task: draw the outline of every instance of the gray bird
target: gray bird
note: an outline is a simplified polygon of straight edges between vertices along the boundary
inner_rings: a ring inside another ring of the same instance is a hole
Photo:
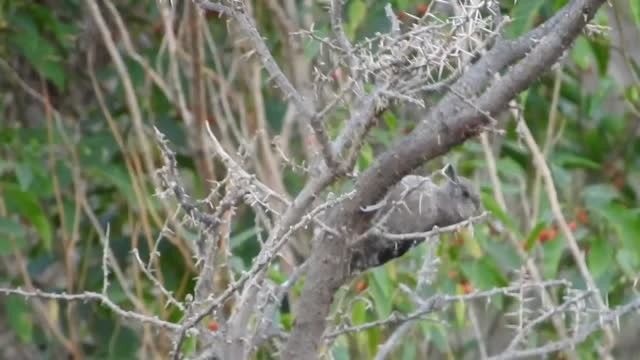
[[[351,271],[360,271],[383,264],[404,254],[425,239],[421,237],[398,240],[393,240],[383,234],[403,234],[429,231],[436,226],[443,227],[455,224],[474,216],[480,215],[482,208],[478,191],[468,179],[458,176],[451,165],[447,165],[441,171],[446,180],[441,184],[434,183],[431,177],[408,175],[389,190],[386,197],[380,204],[363,210],[376,212],[371,222],[377,231],[370,231],[352,246]]]

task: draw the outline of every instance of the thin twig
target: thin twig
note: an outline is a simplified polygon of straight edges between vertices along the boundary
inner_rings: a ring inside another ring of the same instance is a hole
[[[157,317],[151,317],[123,309],[110,300],[109,298],[99,293],[93,292],[85,292],[76,294],[56,293],[46,292],[39,290],[28,291],[18,288],[14,289],[0,288],[0,293],[7,295],[16,295],[28,298],[38,298],[69,301],[80,301],[84,302],[91,301],[98,301],[103,305],[109,308],[121,318],[134,320],[142,323],[149,324],[169,330],[176,331],[180,329],[179,325],[158,319]]]
[[[589,290],[596,292],[596,301],[601,311],[607,311],[608,309],[603,300],[600,292],[587,266],[583,253],[580,249],[574,236],[562,212],[554,182],[549,168],[543,155],[533,137],[528,127],[524,121],[519,121],[517,127],[518,134],[523,137],[532,154],[535,165],[539,170],[544,181],[548,197],[554,217],[560,228],[568,245],[575,262],[582,277],[585,281]],[[612,347],[615,341],[615,337],[613,331],[610,326],[604,324],[603,328],[605,332],[608,347]]]

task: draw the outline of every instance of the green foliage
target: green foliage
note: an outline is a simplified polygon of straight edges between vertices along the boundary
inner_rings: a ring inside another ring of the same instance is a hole
[[[17,335],[19,340],[24,343],[29,343],[33,341],[33,328],[34,330],[33,314],[29,305],[20,299],[16,298],[9,298],[5,304],[5,310],[9,325]]]
[[[532,28],[536,19],[539,15],[539,10],[545,3],[549,3],[549,1],[543,0],[532,0],[528,1],[515,1],[511,11],[512,21],[505,32],[514,38],[519,36],[525,33]]]

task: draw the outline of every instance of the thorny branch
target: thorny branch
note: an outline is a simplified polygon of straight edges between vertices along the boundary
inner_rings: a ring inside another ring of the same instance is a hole
[[[486,89],[483,94],[477,97],[476,106],[490,114],[495,114],[505,108],[510,100],[532,83],[536,77],[556,61],[593,16],[604,0],[574,0],[543,25],[515,40],[498,40],[495,46],[477,61],[453,86],[459,95],[448,94],[435,106],[413,132],[399,141],[381,155],[357,180],[357,192],[352,200],[334,212],[332,220],[337,227],[360,231],[362,215],[358,213],[360,208],[376,202],[386,190],[403,176],[425,161],[446,153],[450,148],[478,134],[488,120],[474,108],[470,108],[457,96],[472,97]],[[297,306],[295,326],[286,346],[284,357],[289,359],[298,357],[315,358],[320,344],[320,335],[324,331],[327,317],[335,292],[348,278],[346,262],[347,242],[342,239],[329,236],[317,240],[302,296]],[[502,78],[490,84],[495,74],[517,61]]]
[[[530,288],[565,286],[569,285],[568,281],[559,280],[553,280],[540,283],[525,283],[503,288],[498,288],[485,291],[479,291],[463,295],[435,295],[425,300],[421,300],[417,310],[409,314],[404,316],[394,313],[388,318],[356,326],[337,329],[328,333],[324,338],[331,339],[343,334],[350,333],[361,332],[371,328],[376,327],[396,324],[419,319],[428,314],[442,310],[445,306],[458,301],[469,301],[479,299],[490,298],[496,295],[501,294],[508,295],[512,292]]]

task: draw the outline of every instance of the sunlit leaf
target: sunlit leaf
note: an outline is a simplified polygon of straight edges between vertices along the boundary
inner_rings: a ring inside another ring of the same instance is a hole
[[[473,257],[477,259],[483,256],[483,251],[476,237],[472,235],[469,231],[465,230],[460,231],[460,236],[462,236],[464,240],[464,247],[469,254]]]
[[[629,5],[631,10],[631,13],[635,21],[637,26],[640,26],[640,2],[639,2],[635,0],[628,0]]]

